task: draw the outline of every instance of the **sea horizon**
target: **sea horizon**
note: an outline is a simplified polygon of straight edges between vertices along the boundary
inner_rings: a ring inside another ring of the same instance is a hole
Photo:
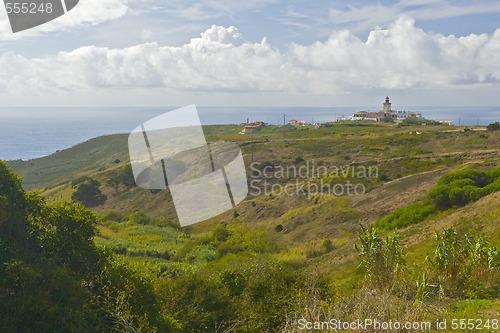
[[[178,107],[163,107],[0,107],[0,160],[29,160],[46,156],[99,136],[112,134],[129,133],[137,126],[154,117]],[[297,119],[309,123],[318,123],[333,122],[342,117],[350,117],[353,113],[361,110],[378,111],[381,107],[322,107],[314,106],[286,107],[244,106],[226,107],[198,107],[201,123],[205,125],[228,124],[242,124],[248,121],[262,121],[274,125],[283,125],[283,114],[286,114],[285,120]],[[423,117],[428,119],[452,121],[453,125],[472,126],[484,126],[500,120],[500,107],[489,106],[423,106],[393,107],[396,110],[421,112]]]

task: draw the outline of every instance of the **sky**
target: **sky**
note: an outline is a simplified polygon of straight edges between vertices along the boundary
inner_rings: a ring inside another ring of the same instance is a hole
[[[0,6],[0,106],[182,106],[192,104],[203,106],[378,106],[388,94],[395,106],[496,106],[500,104],[500,1],[426,0],[341,1],[265,0],[242,1],[204,0],[80,0],[79,4],[65,15],[38,27],[15,34],[11,31],[4,6]]]

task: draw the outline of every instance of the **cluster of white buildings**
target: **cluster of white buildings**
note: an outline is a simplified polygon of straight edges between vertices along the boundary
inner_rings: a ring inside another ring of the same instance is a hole
[[[361,111],[354,113],[351,117],[351,121],[360,120],[381,121],[386,120],[401,121],[408,118],[421,118],[422,116],[420,113],[412,111],[402,111],[392,110],[391,104],[388,96],[387,96],[383,105],[383,109],[376,112],[365,111]]]

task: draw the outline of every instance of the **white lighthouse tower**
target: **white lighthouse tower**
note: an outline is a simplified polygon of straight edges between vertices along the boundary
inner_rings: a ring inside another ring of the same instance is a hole
[[[388,96],[386,96],[385,101],[385,103],[383,105],[383,113],[386,114],[390,114],[392,110],[391,107],[391,105],[390,100]]]

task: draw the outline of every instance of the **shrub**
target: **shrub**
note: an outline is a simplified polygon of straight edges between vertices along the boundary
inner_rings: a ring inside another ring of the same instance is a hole
[[[438,181],[438,185],[446,185],[451,183],[457,180],[469,179],[473,181],[473,185],[480,187],[482,187],[488,184],[492,181],[491,177],[486,173],[482,171],[478,170],[460,170],[458,171],[451,172],[445,175]]]
[[[99,188],[100,184],[97,180],[93,179],[87,177],[86,179],[82,180],[75,185],[76,189],[71,198],[74,202],[78,202],[83,204],[88,207],[92,207],[97,206],[101,204],[106,200],[106,196],[102,194]]]
[[[391,180],[387,174],[380,174],[379,179],[378,177],[379,181],[383,182],[387,182]]]
[[[324,254],[315,246],[311,246],[306,249],[306,258],[311,259],[311,258],[315,258],[320,256]]]
[[[400,125],[403,126],[411,126],[424,124],[427,125],[439,125],[439,123],[433,120],[425,119],[426,118],[409,117],[400,122]]]
[[[399,244],[399,237],[397,234],[388,237],[384,240],[380,238],[376,230],[371,226],[367,229],[360,224],[361,230],[358,237],[360,244],[356,244],[355,248],[361,260],[360,266],[364,268],[368,279],[368,283],[373,287],[382,291],[391,290],[398,283],[400,274],[405,261],[402,247]]]
[[[100,220],[103,221],[125,222],[126,219],[127,218],[120,213],[116,211],[107,211],[100,216]]]
[[[224,242],[228,239],[231,234],[225,227],[218,227],[214,229],[212,233],[214,240],[218,242]]]
[[[136,186],[136,185],[132,169],[131,164],[127,164],[114,173],[107,181],[106,183],[108,186],[117,187],[121,184],[122,184],[128,188],[130,188]]]
[[[315,258],[331,252],[334,248],[334,246],[331,240],[326,238],[320,243],[322,244],[313,244],[307,247],[306,250],[306,258]]]
[[[375,223],[375,227],[385,230],[390,230],[407,226],[412,224],[416,224],[421,222],[433,215],[437,213],[436,209],[428,200],[423,202],[418,202],[405,207],[399,209],[387,215]]]
[[[440,209],[444,209],[448,208],[452,206],[452,204],[449,198],[449,188],[446,186],[436,186],[428,193],[427,197],[434,205]]]
[[[219,275],[219,279],[222,284],[227,288],[231,296],[240,296],[246,287],[247,281],[246,277],[240,272],[235,269],[227,269],[222,271]]]
[[[76,188],[76,186],[82,183],[86,182],[93,183],[97,181],[88,176],[83,176],[71,181],[71,186],[74,188]]]
[[[500,167],[499,167],[492,169],[486,172],[486,173],[491,179],[495,179],[500,178]]]
[[[303,291],[303,283],[302,275],[294,269],[278,261],[270,260],[266,261],[262,260],[247,263],[247,278],[246,287],[239,298],[236,308],[242,310],[243,318],[239,327],[234,331],[241,332],[277,332],[279,327],[283,325],[286,319],[286,314],[291,313],[294,307],[299,294]]]
[[[324,252],[325,253],[329,253],[334,250],[334,246],[331,240],[329,239],[324,239],[322,243],[322,249]]]
[[[304,158],[300,157],[302,156],[298,156],[294,159],[293,163],[295,164],[299,164],[305,161]]]
[[[433,264],[437,278],[441,286],[449,295],[472,298],[481,297],[498,297],[500,289],[500,254],[496,248],[490,246],[489,242],[481,237],[476,238],[468,234],[459,235],[455,229],[451,228],[447,228],[441,233],[436,233],[437,246],[435,250]]]
[[[216,250],[216,254],[217,258],[220,258],[228,254],[232,253],[234,254],[242,252],[245,250],[241,245],[237,244],[232,244],[223,243],[219,244]]]
[[[500,177],[488,185],[482,188],[481,191],[482,196],[484,196],[495,192],[500,191]]]
[[[487,127],[488,130],[500,130],[500,124],[499,122],[496,122],[489,124]]]
[[[438,181],[438,185],[429,192],[428,198],[438,209],[446,209],[455,206],[463,206],[469,203],[477,201],[482,197],[496,191],[500,190],[500,167],[486,172],[478,170],[463,170],[449,173],[444,176]]]
[[[134,224],[145,225],[151,224],[152,223],[152,219],[144,212],[139,210],[130,215],[129,221]]]
[[[221,283],[216,279],[210,277],[204,274],[188,274],[175,279],[164,279],[161,283],[159,290],[164,301],[164,312],[168,313],[172,313],[182,326],[182,330],[177,330],[174,332],[221,332],[225,331],[238,314],[232,306],[231,299]]]
[[[209,262],[215,260],[216,256],[216,252],[213,246],[211,245],[199,245],[195,247],[186,255],[185,259],[192,262],[195,261],[202,261]]]

